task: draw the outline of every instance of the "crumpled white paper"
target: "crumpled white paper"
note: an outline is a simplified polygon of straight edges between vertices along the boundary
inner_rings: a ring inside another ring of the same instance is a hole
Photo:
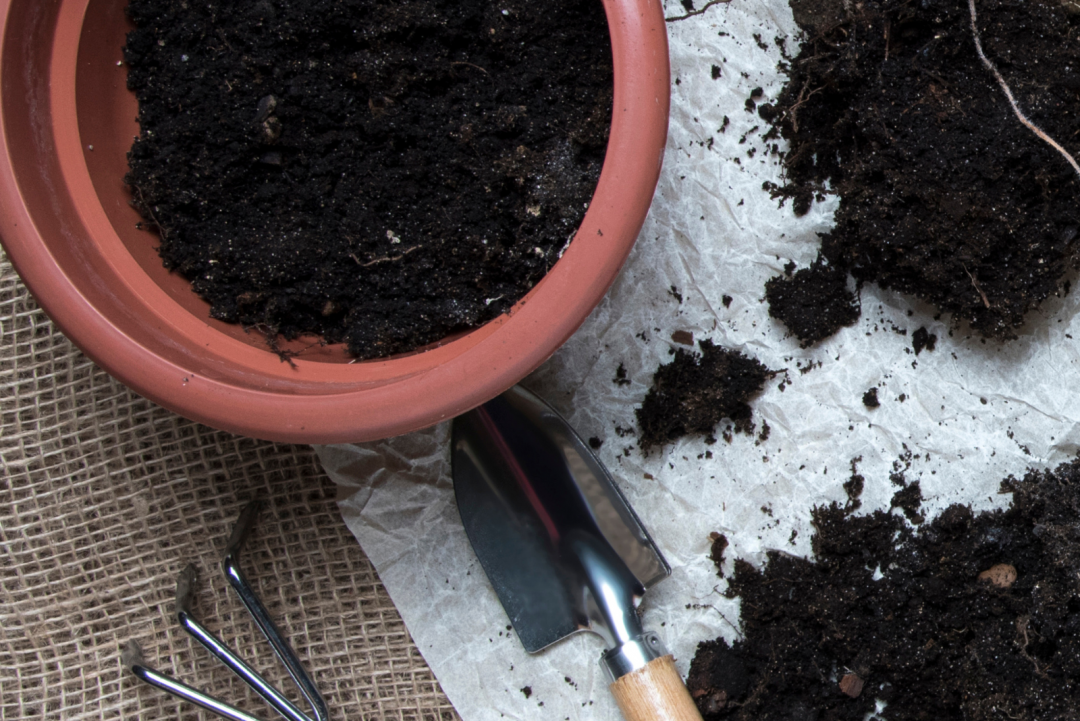
[[[782,55],[773,38],[786,38],[789,53],[797,53],[796,27],[785,0],[734,0],[668,25],[673,81],[670,131],[664,168],[652,210],[628,263],[605,300],[566,345],[524,384],[556,406],[585,438],[603,439],[599,454],[674,568],[673,575],[650,591],[643,606],[646,628],[659,632],[685,676],[697,643],[721,635],[732,642],[738,635],[739,602],[728,598],[708,556],[711,531],[727,534],[726,573],[737,556],[760,565],[768,548],[809,556],[812,506],[846,499],[842,486],[856,467],[866,480],[860,513],[888,507],[896,488],[888,475],[907,464],[906,479],[920,481],[930,515],[955,502],[969,503],[978,511],[1009,503],[997,490],[1002,477],[1058,464],[1076,454],[1080,437],[1077,403],[1080,324],[1077,294],[1047,301],[1020,340],[1001,346],[950,326],[925,304],[873,287],[863,288],[861,321],[808,350],[768,316],[762,286],[791,260],[804,267],[817,255],[816,233],[828,230],[837,201],[829,199],[798,220],[760,189],[764,180],[779,181],[780,167],[760,139],[766,125],[744,106],[754,87],[774,99],[785,81],[775,68]],[[448,424],[372,444],[317,448],[328,473],[341,485],[343,517],[375,565],[417,644],[463,719],[612,719],[618,716],[597,663],[602,644],[589,634],[577,635],[532,658],[522,650],[467,541],[455,508],[449,470]],[[635,446],[635,413],[658,366],[669,359],[676,329],[743,351],[780,372],[753,404],[759,434],[708,445],[698,436],[646,456]],[[938,337],[935,350],[913,354],[911,334],[922,325]],[[862,395],[877,386],[881,408],[865,408]],[[681,2],[671,0],[666,15],[685,15]],[[613,382],[621,364],[629,384]]]

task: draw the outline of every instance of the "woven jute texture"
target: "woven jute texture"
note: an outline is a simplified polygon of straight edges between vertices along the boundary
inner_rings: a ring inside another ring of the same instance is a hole
[[[420,655],[368,559],[341,520],[332,483],[322,473],[310,448],[268,443],[222,433],[181,418],[137,396],[99,369],[58,332],[30,296],[0,251],[0,719],[209,719],[213,716],[141,682],[120,667],[120,649],[131,638],[142,644],[147,664],[267,720],[274,712],[181,630],[173,619],[176,575],[190,562],[199,572],[195,608],[198,618],[301,706],[300,697],[221,575],[220,558],[234,521],[247,501],[258,495],[266,502],[243,553],[242,568],[323,693],[334,719],[453,719],[457,717]]]

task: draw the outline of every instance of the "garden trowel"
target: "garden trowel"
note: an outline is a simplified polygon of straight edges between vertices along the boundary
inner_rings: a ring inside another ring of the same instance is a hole
[[[611,682],[611,689],[625,717],[631,721],[700,721],[701,717],[658,636],[644,631],[636,609],[648,587],[670,575],[670,568],[600,462],[564,419],[542,400],[520,386],[453,420],[452,434],[453,477],[458,507],[467,535],[525,650],[533,654],[577,631],[591,631],[602,637],[607,649],[599,659]]]

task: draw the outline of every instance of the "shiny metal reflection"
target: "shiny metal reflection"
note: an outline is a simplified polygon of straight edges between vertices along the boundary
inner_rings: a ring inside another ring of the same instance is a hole
[[[609,650],[607,668],[611,672],[663,655],[657,637],[643,632],[636,609],[646,589],[670,574],[670,568],[602,465],[564,419],[541,399],[519,386],[453,421],[452,458],[456,499],[467,534],[522,643],[529,652],[535,652],[581,629],[600,634]]]

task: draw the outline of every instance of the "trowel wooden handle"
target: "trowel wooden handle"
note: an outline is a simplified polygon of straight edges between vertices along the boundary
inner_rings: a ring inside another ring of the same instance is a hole
[[[702,717],[677,671],[671,654],[654,659],[645,666],[618,678],[610,687],[618,705],[627,721],[702,721]]]

